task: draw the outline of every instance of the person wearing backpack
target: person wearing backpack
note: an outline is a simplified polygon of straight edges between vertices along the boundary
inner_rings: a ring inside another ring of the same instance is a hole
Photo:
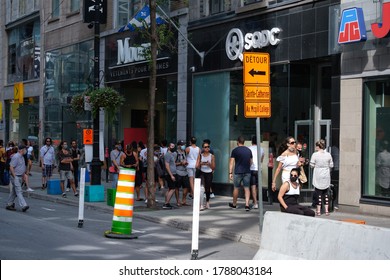
[[[185,150],[186,148],[185,143],[183,140],[179,140],[177,144],[176,159],[175,161],[177,177],[177,187],[175,191],[175,195],[177,199],[177,201],[181,201],[179,199],[179,190],[181,186],[183,190],[181,206],[190,206],[190,205],[186,203],[186,199],[187,195],[189,192],[190,188],[190,184],[188,175],[187,168],[188,163],[186,159],[186,154]],[[178,206],[180,206],[180,203],[178,203]]]

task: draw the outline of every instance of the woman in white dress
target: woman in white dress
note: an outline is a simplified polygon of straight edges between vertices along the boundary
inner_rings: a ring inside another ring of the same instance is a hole
[[[312,184],[315,188],[314,194],[316,198],[317,203],[316,210],[317,216],[321,215],[321,211],[322,203],[324,200],[325,214],[329,216],[329,204],[328,189],[330,186],[331,180],[330,171],[333,166],[333,160],[331,154],[325,150],[325,140],[321,139],[322,140],[317,141],[315,145],[316,152],[314,152],[311,158],[310,163],[310,167],[314,168],[313,175],[313,179]]]
[[[280,147],[285,151],[279,156],[276,159],[279,163],[274,175],[272,185],[272,190],[276,192],[276,179],[277,179],[280,172],[282,171],[282,176],[281,178],[283,183],[289,180],[290,178],[290,171],[294,168],[300,167],[301,165],[299,158],[297,154],[296,146],[296,142],[294,138],[290,136],[286,138],[285,143]]]

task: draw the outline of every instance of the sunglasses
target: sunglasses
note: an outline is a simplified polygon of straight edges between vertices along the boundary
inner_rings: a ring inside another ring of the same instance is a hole
[[[204,146],[204,148],[210,148],[210,146]]]
[[[296,144],[296,142],[294,141],[290,142],[288,143],[290,144]]]

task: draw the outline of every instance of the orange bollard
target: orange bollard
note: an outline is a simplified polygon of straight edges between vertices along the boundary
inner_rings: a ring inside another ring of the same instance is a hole
[[[346,222],[358,224],[365,224],[367,223],[363,220],[349,219],[344,219],[340,221],[345,222]]]
[[[132,222],[133,212],[134,198],[135,176],[136,172],[134,169],[120,168],[116,192],[114,208],[112,228],[111,231],[106,231],[105,236],[109,238],[124,238],[128,239],[137,238],[137,236],[132,235]]]

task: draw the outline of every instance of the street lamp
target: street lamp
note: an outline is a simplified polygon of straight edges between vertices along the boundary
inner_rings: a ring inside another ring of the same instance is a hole
[[[91,185],[101,185],[101,164],[99,154],[99,114],[96,114],[93,118],[93,158],[91,164]],[[100,23],[99,19],[100,15],[100,1],[97,1],[94,7],[94,20],[93,24],[94,28],[94,89],[98,89],[100,84],[99,80],[100,48]],[[90,28],[92,21],[88,26]]]

